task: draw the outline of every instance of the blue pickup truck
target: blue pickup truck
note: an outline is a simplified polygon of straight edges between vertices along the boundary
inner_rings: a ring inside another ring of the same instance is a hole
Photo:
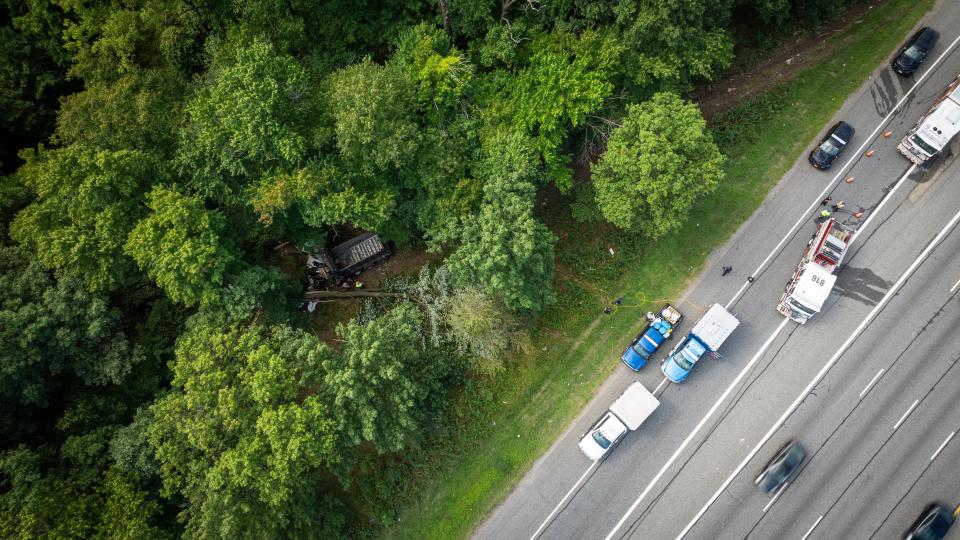
[[[681,313],[671,305],[667,304],[660,310],[659,315],[647,314],[648,324],[644,329],[629,345],[621,356],[621,360],[632,370],[639,371],[666,340],[671,338],[674,330],[679,324],[683,317]]]
[[[661,371],[671,382],[678,383],[683,382],[688,376],[698,361],[709,353],[716,353],[724,342],[739,324],[739,321],[720,304],[713,304],[702,318],[696,322],[691,330],[687,335],[668,355],[661,363]]]

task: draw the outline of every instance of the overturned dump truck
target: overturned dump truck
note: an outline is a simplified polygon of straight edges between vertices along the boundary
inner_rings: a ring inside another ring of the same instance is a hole
[[[309,289],[316,289],[339,285],[347,279],[358,275],[362,272],[380,264],[391,256],[392,252],[389,246],[382,242],[378,234],[374,233],[364,233],[330,249],[326,249],[308,256],[307,262]]]

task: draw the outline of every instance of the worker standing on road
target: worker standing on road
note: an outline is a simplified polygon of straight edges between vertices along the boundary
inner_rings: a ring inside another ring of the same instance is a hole
[[[837,211],[843,208],[844,208],[845,204],[844,201],[841,200],[832,206],[833,210],[833,211]]]
[[[819,216],[817,220],[818,224],[823,222],[830,218],[832,214],[829,210],[825,209],[821,211]]]
[[[823,199],[820,205],[821,206],[826,206],[831,200],[832,202],[832,197],[830,196],[828,196],[824,199]]]
[[[731,266],[726,266],[722,267],[722,276],[725,276],[730,273],[733,269],[733,267]]]

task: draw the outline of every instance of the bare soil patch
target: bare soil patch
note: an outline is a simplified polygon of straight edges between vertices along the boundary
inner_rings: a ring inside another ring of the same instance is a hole
[[[847,40],[843,34],[853,26],[860,23],[865,13],[887,0],[876,0],[851,6],[839,19],[811,31],[796,31],[794,36],[783,44],[770,56],[756,64],[745,68],[737,65],[736,59],[734,65],[715,82],[702,84],[691,94],[691,99],[699,104],[704,116],[709,120],[713,115],[730,109],[746,98],[762,93],[790,79],[796,74],[818,64],[836,50],[844,46]]]

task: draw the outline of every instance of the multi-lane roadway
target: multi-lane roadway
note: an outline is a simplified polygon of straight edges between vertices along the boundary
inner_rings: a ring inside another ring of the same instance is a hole
[[[701,361],[685,383],[666,385],[655,361],[636,374],[622,367],[601,388],[596,398],[537,462],[508,497],[474,533],[477,538],[722,538],[895,538],[901,534],[929,500],[960,505],[960,422],[960,226],[960,164],[945,156],[925,169],[914,168],[895,151],[896,144],[960,71],[960,3],[943,2],[923,19],[942,33],[926,65],[911,78],[900,78],[884,64],[844,105],[836,117],[854,124],[858,133],[831,172],[816,171],[802,157],[731,240],[711,257],[711,263],[678,303],[688,321],[695,321],[713,301],[727,305],[742,323],[723,347],[723,359]],[[834,216],[861,230],[840,272],[837,287],[821,314],[802,327],[783,318],[773,309],[812,231],[820,200],[827,195],[847,205]],[[650,390],[657,388],[662,405],[638,432],[631,434],[604,460],[592,465],[580,452],[576,441],[617,395],[638,377]],[[809,455],[798,475],[773,499],[757,491],[752,481],[768,458],[790,437],[801,441]],[[734,273],[722,278],[720,266],[734,265]]]

